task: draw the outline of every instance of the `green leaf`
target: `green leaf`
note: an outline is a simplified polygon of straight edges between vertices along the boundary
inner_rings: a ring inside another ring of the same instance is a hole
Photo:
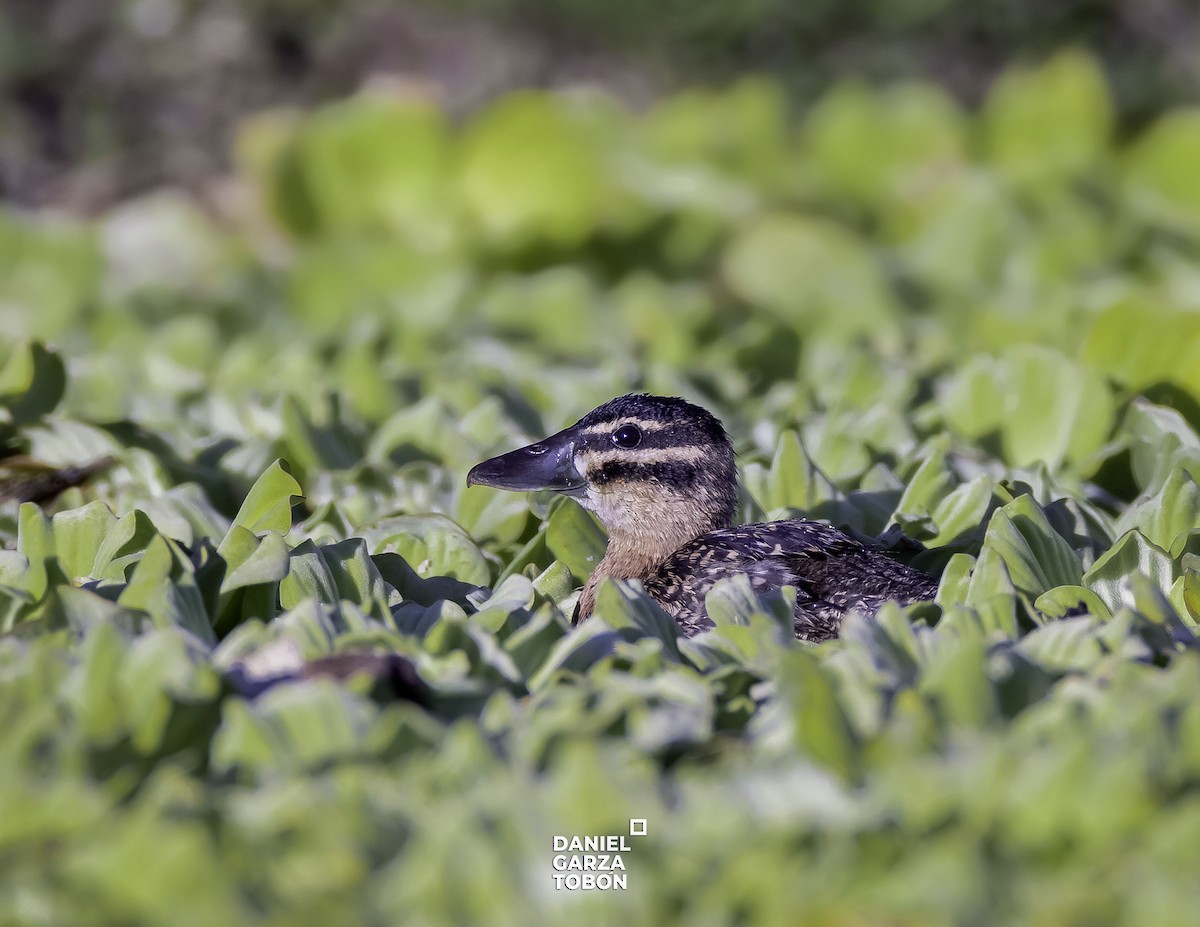
[[[1095,316],[1084,342],[1081,355],[1084,361],[1135,391],[1162,384],[1172,385],[1185,390],[1194,399],[1200,399],[1200,313],[1176,310],[1165,306],[1155,299],[1130,297],[1113,303]]]
[[[809,509],[815,502],[813,482],[815,476],[815,468],[805,452],[798,433],[790,428],[780,434],[765,482],[765,491],[758,500],[764,511],[774,511],[791,507]]]
[[[291,474],[286,462],[281,459],[275,461],[258,479],[251,488],[234,519],[230,532],[239,527],[256,534],[268,531],[275,531],[282,535],[287,534],[292,525],[292,499],[303,495],[303,490]],[[224,540],[221,545],[222,553],[225,546]]]
[[[343,542],[318,547],[310,541],[305,541],[289,553],[289,572],[280,581],[280,601],[283,609],[291,609],[310,596],[320,602],[336,605],[343,600],[353,603],[380,621],[390,617],[389,599],[394,593],[369,556],[366,542],[360,538],[350,538]]]
[[[1082,584],[1095,593],[1114,615],[1123,607],[1137,608],[1132,585],[1132,577],[1139,574],[1151,579],[1164,594],[1168,594],[1174,581],[1174,568],[1170,557],[1162,550],[1150,542],[1138,531],[1133,530],[1120,537],[1112,548],[1102,555],[1083,577]]]
[[[477,486],[466,490],[460,498],[457,510],[457,522],[474,538],[481,541],[490,540],[499,546],[516,542],[524,533],[530,514],[527,500],[520,494]]]
[[[946,466],[945,441],[928,444],[916,453],[916,457],[922,462],[908,482],[893,514],[893,523],[902,515],[917,518],[929,516],[940,500],[947,496],[954,485],[954,481]]]
[[[726,625],[748,626],[762,618],[785,633],[787,640],[794,635],[795,594],[785,595],[781,593],[760,595],[753,590],[748,574],[743,573],[717,580],[705,597],[705,611],[717,626]]]
[[[845,779],[853,778],[857,772],[859,746],[849,721],[839,702],[831,680],[815,656],[805,650],[790,649],[779,652],[779,675],[776,682],[780,696],[790,711],[794,742],[800,751]]]
[[[1078,585],[1062,585],[1048,591],[1039,596],[1034,603],[1036,609],[1051,618],[1063,618],[1080,609],[1085,610],[1088,614],[1104,620],[1110,619],[1111,613],[1104,603],[1093,591]]]
[[[950,167],[964,160],[966,120],[952,98],[937,87],[905,83],[877,93],[857,82],[838,84],[811,109],[803,127],[804,147],[823,183],[876,209],[882,201],[901,192],[930,162]]]
[[[156,534],[135,567],[128,584],[121,593],[117,603],[126,608],[137,609],[148,613],[156,626],[161,628],[178,627],[190,632],[199,640],[210,645],[215,642],[212,625],[214,616],[210,615],[203,593],[196,584],[191,565],[170,540]]]
[[[591,574],[604,556],[606,540],[603,530],[591,515],[571,499],[556,503],[548,521],[546,544],[551,554],[569,568],[577,581],[584,581]]]
[[[54,552],[67,575],[73,579],[92,576],[98,550],[117,523],[117,519],[103,502],[95,501],[81,508],[56,513],[51,520]]]
[[[1200,230],[1200,191],[1194,181],[1194,167],[1200,157],[1200,109],[1187,109],[1167,113],[1137,140],[1128,153],[1125,166],[1124,191],[1131,205],[1151,221],[1180,230],[1194,233]]]
[[[477,586],[487,584],[490,577],[490,569],[480,549],[466,532],[452,520],[442,515],[391,516],[359,530],[372,552],[395,551],[422,577],[444,576]]]
[[[1187,468],[1178,467],[1170,473],[1161,489],[1153,493],[1144,493],[1130,505],[1117,521],[1116,530],[1119,535],[1136,528],[1150,543],[1179,557],[1188,533],[1200,527],[1200,485]],[[1200,462],[1191,465],[1200,473]]]
[[[992,87],[982,115],[988,158],[1004,176],[1020,184],[1067,178],[1095,165],[1106,154],[1113,125],[1113,111],[1103,71],[1094,59],[1077,51],[1061,52],[1038,69],[1014,68],[1006,71]]]
[[[52,412],[62,399],[66,388],[66,375],[64,363],[60,355],[45,348],[42,344],[36,342],[19,346],[9,354],[0,371],[0,406],[5,408],[12,423],[18,425],[31,423]]]
[[[722,261],[722,273],[731,291],[748,303],[769,309],[806,331],[820,328],[846,335],[885,338],[895,329],[895,308],[881,270],[864,243],[848,229],[828,221],[781,213],[757,216],[740,229],[728,247]]]
[[[678,640],[682,637],[679,625],[648,596],[632,587],[628,582],[604,579],[597,590],[594,615],[615,629],[632,628],[663,643],[664,652],[674,660],[679,660]]]
[[[222,594],[246,587],[280,582],[289,572],[289,551],[283,538],[278,532],[268,531],[261,538],[235,523],[218,552],[227,561],[227,571],[221,586]]]
[[[1138,396],[1130,405],[1123,423],[1123,432],[1129,437],[1132,471],[1138,486],[1148,492],[1158,492],[1180,460],[1195,462],[1200,469],[1200,437],[1183,416],[1175,409],[1155,404]]]
[[[531,241],[543,240],[566,245],[578,244],[597,223],[608,185],[598,148],[584,127],[571,116],[563,102],[545,94],[530,92],[509,94],[473,120],[462,146],[462,163],[459,185],[468,213],[489,244],[513,249]]]
[[[927,666],[919,690],[933,700],[939,713],[952,725],[970,728],[983,727],[999,715],[995,692],[986,670],[986,645],[984,640],[961,637],[946,643]]]
[[[997,553],[1006,566],[1013,585],[1032,599],[1057,586],[1078,585],[1083,575],[1082,562],[1070,545],[1053,529],[1042,510],[1031,496],[1023,495],[994,513],[987,529],[983,549]]]
[[[136,510],[117,520],[107,532],[96,551],[92,571],[97,580],[120,580],[125,578],[126,569],[139,559],[141,555],[158,533],[149,516]]]
[[[927,542],[927,546],[934,548],[947,544],[961,535],[978,527],[986,516],[993,500],[995,483],[988,475],[980,475],[954,489],[940,498],[932,512],[932,517],[937,529],[937,534]]]
[[[976,439],[998,429],[1006,461],[1016,466],[1026,466],[1041,461],[1053,469],[1064,462],[1083,464],[1102,447],[1111,430],[1115,411],[1111,390],[1101,376],[1052,349],[1021,344],[1004,352],[998,360],[976,359],[966,365],[941,394],[941,407],[949,425],[964,436]]]
[[[425,245],[446,243],[453,231],[452,218],[441,205],[448,179],[448,142],[445,115],[424,100],[406,99],[390,94],[369,91],[318,111],[304,126],[295,142],[308,197],[323,231],[394,229]]]
[[[1059,620],[1036,629],[1017,643],[1016,649],[1042,667],[1055,672],[1076,672],[1092,669],[1102,658],[1106,652],[1095,634],[1097,623],[1094,618],[1084,616]]]

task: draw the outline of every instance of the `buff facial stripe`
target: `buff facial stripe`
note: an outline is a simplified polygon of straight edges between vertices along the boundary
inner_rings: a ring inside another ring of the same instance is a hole
[[[636,425],[645,432],[652,432],[667,428],[674,424],[673,422],[663,422],[655,420],[640,419],[636,417],[627,416],[608,422],[592,425],[580,430],[579,434],[586,436],[607,434],[626,424],[632,424]]]
[[[617,448],[602,450],[592,450],[582,449],[576,452],[575,457],[576,468],[582,472],[611,463],[622,463],[632,466],[659,463],[697,463],[709,456],[706,449],[698,446],[670,446],[628,450]]]

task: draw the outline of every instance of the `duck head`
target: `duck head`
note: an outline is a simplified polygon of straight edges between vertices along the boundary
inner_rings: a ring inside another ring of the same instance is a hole
[[[732,523],[737,497],[735,460],[732,446],[720,421],[710,412],[682,399],[631,393],[606,402],[569,427],[542,440],[478,464],[467,475],[467,485],[484,485],[512,491],[552,490],[565,493],[595,514],[610,535],[609,559],[618,554],[628,561],[657,563],[694,537]]]

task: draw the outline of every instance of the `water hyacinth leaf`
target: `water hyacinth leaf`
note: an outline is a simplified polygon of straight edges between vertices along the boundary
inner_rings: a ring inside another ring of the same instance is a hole
[[[880,270],[866,246],[849,229],[828,221],[780,213],[757,217],[745,225],[732,240],[722,260],[722,275],[734,293],[750,304],[765,307],[790,322],[809,328],[817,325],[843,335],[868,335],[885,340],[894,326],[893,302]]]
[[[1200,572],[1190,570],[1181,578],[1183,582],[1182,591],[1182,599],[1187,613],[1193,623],[1200,623]]]
[[[980,438],[997,431],[1006,461],[1016,466],[1026,466],[1040,461],[1054,468],[1065,462],[1083,464],[1101,448],[1110,433],[1115,410],[1110,387],[1099,374],[1050,348],[1024,344],[1007,349],[998,359],[981,358],[968,362],[941,393],[940,404],[949,426],[967,437]]]
[[[1035,597],[1057,586],[1078,584],[1083,574],[1082,564],[1077,554],[1051,526],[1044,513],[1031,496],[1023,495],[993,514],[984,539],[984,549],[996,552],[1004,562],[1013,585],[1028,596]]]
[[[758,593],[752,588],[748,574],[739,574],[716,581],[705,597],[705,610],[716,625],[750,625],[758,618],[766,619],[788,634],[794,633],[794,613],[796,602],[796,591],[794,587],[786,587],[763,594]]]
[[[318,546],[307,540],[290,552],[288,573],[280,580],[280,601],[283,608],[288,610],[310,596],[320,602],[336,605],[341,600],[349,601],[362,608],[373,617],[382,620],[390,615],[389,600],[394,591],[385,581],[368,553],[365,541],[357,537],[335,544]]]
[[[529,92],[509,95],[474,120],[463,145],[459,185],[468,213],[487,242],[494,246],[512,247],[540,240],[570,245],[582,240],[599,216],[607,184],[604,167],[588,131],[572,117],[562,102],[546,94]]]
[[[1091,590],[1079,585],[1063,585],[1047,591],[1037,598],[1033,605],[1036,609],[1051,618],[1060,619],[1084,613],[1106,621],[1112,616],[1108,606]]]
[[[0,369],[0,406],[6,410],[10,423],[21,425],[33,422],[54,411],[63,397],[66,387],[66,370],[61,356],[37,342],[15,346]]]
[[[956,538],[979,527],[992,505],[995,485],[991,477],[982,474],[958,486],[940,498],[932,512],[932,519],[937,528],[937,533],[927,541],[927,547],[936,548],[948,544]]]
[[[478,486],[466,490],[460,498],[457,510],[457,521],[473,537],[481,541],[490,540],[500,545],[511,544],[521,536],[529,519],[529,509],[526,499],[520,494],[495,490],[486,487]]]
[[[615,629],[632,628],[643,634],[662,641],[666,653],[674,660],[679,661],[678,640],[682,635],[678,624],[639,588],[635,588],[630,582],[605,579],[597,589],[594,616],[601,619],[610,627]]]
[[[1200,111],[1193,109],[1166,114],[1139,139],[1127,156],[1124,181],[1125,192],[1131,204],[1152,221],[1187,232],[1194,232],[1200,228],[1200,194],[1192,181],[1191,168],[1200,156]]]
[[[77,682],[66,694],[76,711],[79,727],[89,743],[100,746],[111,746],[119,739],[124,731],[122,712],[118,697],[118,682],[122,667],[125,643],[115,627],[100,625],[84,639]]]
[[[1155,299],[1129,297],[1114,302],[1096,315],[1084,340],[1081,356],[1086,363],[1135,391],[1158,385],[1165,385],[1185,390],[1193,400],[1200,399],[1200,314],[1166,307]]]
[[[1104,656],[1106,651],[1095,634],[1097,623],[1093,617],[1082,616],[1056,621],[1036,629],[1014,645],[1017,651],[1028,657],[1041,667],[1056,672],[1080,672],[1091,668]]]
[[[35,503],[23,503],[19,509],[18,520],[17,551],[27,559],[28,567],[25,576],[25,588],[35,596],[40,597],[46,587],[46,561],[54,555],[53,537],[50,520]]]
[[[487,610],[508,613],[524,610],[533,606],[537,599],[533,581],[526,576],[514,574],[498,584],[480,607],[480,612]]]
[[[952,612],[961,615],[969,614],[983,631],[996,631],[1009,638],[1018,637],[1017,618],[1017,589],[1004,559],[998,550],[985,546],[975,564],[967,591],[964,610],[951,604]],[[939,626],[948,627],[950,623],[944,617]]]
[[[221,637],[246,618],[255,617],[266,619],[272,618],[277,612],[279,582],[287,575],[289,568],[289,551],[283,537],[275,531],[268,531],[261,538],[236,523],[230,530],[217,553],[227,563],[220,587],[218,610],[212,624]]]
[[[968,359],[959,366],[953,378],[943,385],[939,393],[939,407],[949,426],[958,433],[972,439],[978,439],[999,431],[1004,420],[1005,400],[1002,373],[996,360],[990,357],[976,356]]]
[[[936,711],[952,725],[979,729],[999,716],[995,690],[987,673],[986,660],[986,645],[983,639],[960,637],[947,643],[925,667],[925,675],[918,689],[934,702]]]
[[[551,607],[545,606],[536,611],[532,619],[504,640],[504,647],[525,680],[533,677],[549,658],[556,644],[565,637],[570,629],[559,614]]]
[[[604,556],[606,540],[603,530],[589,513],[572,500],[566,499],[555,504],[547,525],[546,546],[555,559],[565,564],[578,581],[586,580]]]
[[[1130,577],[1130,585],[1136,610],[1139,616],[1169,630],[1173,640],[1195,642],[1195,637],[1187,629],[1188,622],[1183,621],[1175,609],[1171,599],[1171,589],[1161,587],[1156,580],[1138,572]]]
[[[37,595],[44,587],[45,561],[50,557],[57,557],[61,567],[70,580],[91,577],[97,556],[97,551],[117,522],[116,518],[104,503],[97,501],[81,508],[60,512],[49,518],[33,503],[23,503],[19,512],[18,550],[28,559],[30,565],[26,588]]]
[[[213,742],[213,763],[218,771],[253,771],[315,768],[335,758],[352,756],[362,749],[377,710],[368,699],[350,693],[330,680],[316,679],[301,685],[277,686],[252,703],[236,701],[226,703],[224,720]]]
[[[834,685],[816,657],[807,651],[792,649],[779,653],[779,668],[776,683],[781,698],[790,712],[793,738],[798,749],[845,780],[853,778],[858,768],[859,746],[853,730],[838,700]]]
[[[399,633],[424,638],[435,628],[445,622],[456,622],[460,623],[466,619],[467,614],[463,607],[456,602],[446,599],[438,599],[426,607],[412,602],[403,602],[393,610],[391,623]]]
[[[340,405],[335,398],[325,402],[325,420],[317,422],[295,397],[287,397],[283,407],[283,416],[285,443],[288,454],[299,466],[303,472],[342,470],[352,467],[362,459],[363,454],[354,436],[343,422]],[[298,488],[294,495],[301,494]]]
[[[573,591],[575,586],[572,574],[568,566],[557,559],[533,580],[533,585],[535,590],[541,595],[557,603],[567,598]]]
[[[860,83],[837,85],[811,109],[803,127],[804,149],[812,160],[822,182],[873,207],[902,191],[913,174],[919,174],[923,166],[931,162],[952,165],[963,159],[965,119],[951,98],[934,87],[912,84],[895,86],[880,94]]]
[[[361,534],[373,553],[396,552],[422,577],[445,577],[478,586],[487,584],[490,577],[490,569],[480,549],[472,539],[460,526],[444,515],[429,515],[392,516],[360,529]]]
[[[1175,555],[1177,540],[1180,552],[1189,532],[1200,529],[1200,487],[1191,471],[1200,472],[1200,461],[1190,467],[1179,466],[1172,470],[1160,490],[1154,493],[1145,493],[1132,503],[1115,523],[1119,535],[1136,528],[1149,542]]]
[[[972,576],[977,560],[969,554],[955,553],[947,563],[940,576],[936,602],[943,607],[965,603],[969,592]]]
[[[983,114],[983,126],[989,158],[1004,175],[1019,183],[1032,183],[1077,174],[1095,165],[1106,151],[1113,125],[1113,113],[1104,74],[1095,60],[1078,52],[1062,52],[1037,69],[1011,69],[1005,72],[991,89]]]
[[[117,520],[108,531],[96,552],[92,572],[94,578],[102,580],[122,580],[128,567],[139,560],[141,554],[158,533],[149,516],[136,510]]]
[[[292,499],[303,496],[303,490],[290,472],[287,463],[279,458],[270,465],[252,486],[234,519],[232,528],[239,527],[254,533],[272,531],[285,535],[292,527]]]
[[[289,551],[281,535],[273,531],[267,531],[261,538],[236,524],[230,531],[218,552],[226,560],[227,570],[221,588],[223,594],[249,586],[279,582],[287,575],[289,568]]]
[[[1148,492],[1156,492],[1181,461],[1194,462],[1200,470],[1200,437],[1188,422],[1176,409],[1152,403],[1142,397],[1133,400],[1126,413],[1122,429],[1130,441],[1131,469],[1138,486]]]
[[[21,588],[25,576],[29,569],[30,562],[28,557],[19,551],[15,550],[0,550],[0,586],[6,586],[12,588]]]
[[[386,552],[372,555],[371,560],[385,583],[399,594],[404,602],[422,606],[429,606],[444,600],[466,608],[471,597],[478,593],[480,587],[444,576],[421,577],[399,554]]]
[[[118,695],[134,749],[145,756],[166,748],[190,744],[192,732],[189,727],[201,720],[192,711],[197,704],[213,701],[218,694],[220,684],[215,672],[208,665],[197,661],[184,636],[168,630],[149,633],[137,638],[125,656],[118,684]],[[216,720],[214,707],[210,723]]]
[[[71,578],[91,577],[98,549],[118,521],[104,503],[98,501],[90,503],[82,508],[56,513],[51,521],[54,548],[60,564]]]
[[[205,597],[195,581],[191,564],[170,541],[158,534],[151,542],[133,570],[129,583],[121,592],[118,603],[125,608],[137,609],[148,613],[157,628],[178,627],[194,635],[198,640],[210,645],[215,643],[212,627],[212,620]]]
[[[1010,391],[1003,440],[1007,458],[1018,466],[1040,461],[1053,466],[1064,460],[1080,462],[1100,448],[1111,429],[1114,407],[1109,387],[1102,378],[1056,352],[1031,347],[1013,349],[1004,357],[1006,380]]]
[[[1120,538],[1084,575],[1082,585],[1094,592],[1113,614],[1123,607],[1137,608],[1132,585],[1132,577],[1139,574],[1148,578],[1166,594],[1174,583],[1174,567],[1168,554],[1150,542],[1138,530],[1131,530]]]
[[[335,604],[341,599],[337,586],[318,548],[312,541],[307,540],[290,551],[288,573],[280,582],[280,603],[282,608],[291,609],[307,598],[311,597],[322,603]]]
[[[555,644],[535,674],[528,679],[527,684],[531,692],[535,692],[551,683],[559,674],[584,673],[595,664],[612,654],[614,650],[624,639],[620,633],[614,630],[601,620],[588,620],[573,628]]]
[[[437,206],[447,175],[446,127],[444,116],[426,101],[400,99],[390,94],[366,92],[322,111],[306,124],[297,140],[304,181],[323,230],[367,230],[390,227],[427,243],[433,234],[436,242],[444,242],[449,232],[445,211]]]

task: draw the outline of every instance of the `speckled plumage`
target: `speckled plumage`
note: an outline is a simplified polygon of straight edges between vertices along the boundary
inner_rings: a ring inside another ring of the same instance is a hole
[[[800,519],[747,525],[709,532],[682,546],[643,580],[648,593],[671,614],[689,636],[714,627],[705,609],[705,597],[716,581],[744,572],[750,579],[752,588],[762,593],[788,584],[797,588],[794,627],[797,638],[818,642],[836,636],[844,616],[853,609],[873,616],[886,601],[893,600],[906,604],[934,597],[938,584],[930,577],[864,545],[824,523]]]
[[[718,580],[744,573],[758,592],[787,585],[796,587],[795,633],[802,639],[818,641],[836,636],[845,615],[854,609],[872,616],[890,599],[905,604],[934,597],[937,585],[931,577],[855,540],[827,524],[801,519],[730,527],[736,504],[736,471],[732,447],[721,423],[709,412],[682,399],[635,394],[610,400],[570,427],[537,443],[479,464],[468,476],[468,482],[519,490],[549,488],[564,492],[595,513],[610,535],[606,554],[582,590],[574,620],[585,620],[592,612],[597,584],[606,577],[642,580],[648,593],[692,636],[714,626],[704,604],[706,595]]]

